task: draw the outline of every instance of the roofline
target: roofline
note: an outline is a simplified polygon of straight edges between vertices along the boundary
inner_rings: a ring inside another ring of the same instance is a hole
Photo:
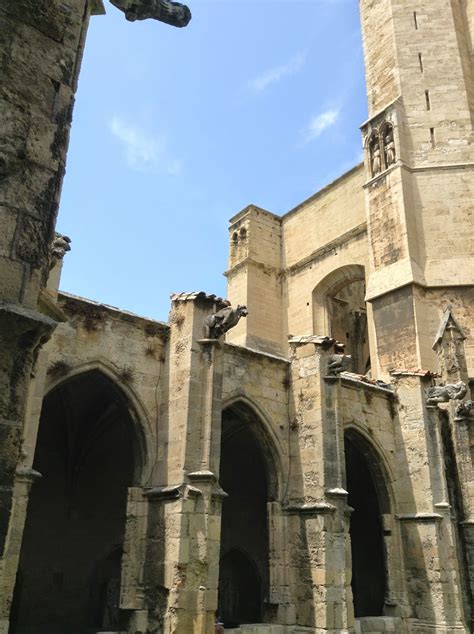
[[[275,218],[280,221],[282,217],[252,203],[245,207],[240,211],[229,219],[229,224],[233,224],[241,217],[245,215],[249,211],[253,210],[264,213]]]
[[[170,327],[168,323],[151,318],[139,315],[135,313],[113,306],[70,293],[63,291],[58,291],[58,297],[60,298],[69,299],[94,306],[99,307],[108,311],[143,321],[151,322],[167,329]]]
[[[364,162],[360,162],[352,168],[346,172],[345,172],[319,190],[280,217],[284,220],[289,216],[292,215],[311,202],[326,194],[331,188],[339,184],[339,183],[364,167]]]
[[[364,167],[364,162],[362,161],[350,169],[342,174],[293,208],[286,212],[282,215],[278,215],[254,204],[250,204],[229,219],[230,225],[234,224],[249,211],[254,210],[259,211],[273,217],[280,222],[284,221],[289,216],[295,213],[309,203],[324,195],[332,188]]]

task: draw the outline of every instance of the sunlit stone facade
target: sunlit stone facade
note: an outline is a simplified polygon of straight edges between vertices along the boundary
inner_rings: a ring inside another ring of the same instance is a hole
[[[370,119],[361,126],[365,161],[281,217],[251,204],[229,221],[228,300],[238,312],[232,313],[226,301],[203,292],[174,294],[168,322],[162,323],[57,291],[67,240],[53,234],[66,154],[73,99],[89,17],[102,11],[101,2],[19,0],[0,8],[6,27],[1,40],[5,86],[0,101],[3,111],[0,321],[0,563],[0,634],[146,633],[151,634],[214,634],[218,616],[227,631],[244,634],[471,632],[474,583],[474,413],[470,382],[474,377],[472,228],[474,201],[474,118],[474,0],[360,0]]]

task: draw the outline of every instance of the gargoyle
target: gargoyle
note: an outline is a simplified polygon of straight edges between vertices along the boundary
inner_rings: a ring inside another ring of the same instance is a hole
[[[190,10],[186,5],[170,0],[109,0],[112,4],[124,13],[127,20],[132,21],[150,19],[154,19],[176,27],[185,27],[190,21],[192,16]]]
[[[246,317],[248,313],[246,305],[239,305],[234,309],[230,305],[221,309],[217,312],[209,316],[205,319],[205,323],[208,338],[217,339],[224,334],[238,323],[241,317]]]
[[[455,410],[455,414],[457,418],[467,418],[474,415],[474,401],[470,400],[466,400],[468,401],[461,402],[457,405]]]
[[[64,257],[65,253],[71,250],[70,244],[72,240],[67,236],[56,233],[54,238],[50,246],[50,269],[52,269],[58,260],[60,260]]]
[[[454,384],[449,384],[442,386],[434,386],[426,390],[427,398],[427,405],[435,405],[439,403],[445,403],[451,400],[459,400],[463,399],[467,392],[467,387],[465,383],[461,381]]]
[[[342,354],[333,354],[329,359],[327,367],[327,376],[337,376],[342,372],[350,369],[351,361],[351,356]]]

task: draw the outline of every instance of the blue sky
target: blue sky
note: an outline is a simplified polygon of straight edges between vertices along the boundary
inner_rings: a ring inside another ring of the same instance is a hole
[[[65,256],[61,289],[150,317],[167,320],[170,292],[204,290],[225,296],[229,218],[251,202],[281,215],[361,160],[360,125],[367,116],[362,52],[357,0],[188,0],[194,18],[186,28],[178,29],[153,21],[129,23],[119,11],[106,1],[107,15],[91,19],[79,84],[57,230],[72,237],[72,251]]]

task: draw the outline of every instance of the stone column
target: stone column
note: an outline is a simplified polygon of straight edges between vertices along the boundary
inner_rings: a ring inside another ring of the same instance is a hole
[[[467,595],[465,599],[466,611],[470,609],[471,629],[474,629],[474,609],[471,604],[474,596],[474,470],[472,448],[474,441],[474,429],[473,425],[474,409],[472,401],[466,400],[462,402],[450,402],[432,407],[439,416],[439,409],[443,408],[449,429],[448,433],[449,441],[446,437],[444,450],[452,461],[452,466],[455,472],[453,476],[457,483],[458,491],[451,493],[458,498],[455,502],[456,507],[453,513],[453,522],[459,522],[460,538],[463,543],[458,545],[460,550],[458,557],[461,566],[465,566],[466,586],[465,591]],[[439,373],[446,384],[469,385],[469,377],[464,344],[466,337],[453,312],[452,306],[448,306],[445,310],[432,348],[436,352]],[[469,399],[470,395],[466,392],[465,399]]]
[[[23,440],[25,412],[31,373],[39,350],[51,334],[56,324],[55,319],[44,315],[38,307],[38,298],[45,285],[50,265],[50,252],[64,171],[74,97],[88,22],[92,8],[97,9],[101,2],[92,4],[86,0],[69,0],[59,3],[46,0],[5,0],[0,9],[2,26],[0,74],[2,78],[2,89],[0,97],[0,118],[2,122],[2,147],[0,151],[2,237],[0,241],[0,267],[2,271],[2,283],[0,287],[0,346],[2,358],[0,370],[0,633],[8,630],[9,609],[15,576],[12,566],[17,556],[6,559],[8,553],[19,551],[21,541],[18,531],[24,520],[24,508],[20,514],[23,518],[13,526],[11,521],[14,504],[19,508],[26,505],[27,489],[20,482],[15,489],[14,478]],[[14,503],[14,491],[21,497]]]
[[[425,393],[430,381],[430,373],[414,372],[395,372],[394,376],[397,394],[403,407],[399,409],[398,463],[400,484],[399,511],[408,597],[411,612],[408,616],[415,620],[418,626],[430,627],[439,632],[452,631],[465,632],[460,583],[461,579],[457,556],[456,533],[452,523],[444,471],[443,452],[439,430],[439,418],[436,407],[427,406]]]
[[[162,458],[155,480],[159,484],[146,493],[150,501],[148,543],[153,552],[147,556],[148,576],[148,587],[163,594],[164,624],[160,625],[158,616],[151,616],[150,632],[158,632],[163,625],[166,634],[190,632],[194,634],[207,634],[213,631],[217,598],[220,533],[221,500],[224,493],[218,485],[220,447],[223,353],[221,341],[206,338],[205,318],[222,306],[222,302],[202,293],[174,295],[170,317],[169,365],[168,384],[169,406],[166,424],[167,455]],[[149,596],[150,602],[156,604],[156,598]]]
[[[297,599],[296,614],[298,624],[321,631],[347,632],[353,626],[352,599],[350,588],[350,550],[347,493],[342,487],[344,474],[343,426],[339,415],[340,379],[328,371],[328,364],[335,359],[332,354],[333,339],[313,336],[290,338],[292,380],[291,384],[293,428],[295,432],[292,449],[292,472],[287,510],[291,529],[290,557],[292,562],[293,590]]]
[[[272,622],[288,624],[295,622],[295,610],[294,597],[291,592],[291,580],[290,569],[291,565],[288,548],[287,518],[280,502],[274,501],[267,504],[269,547],[269,572],[270,578],[268,604],[277,607],[273,615]]]
[[[463,406],[457,407],[453,419],[453,434],[454,438],[457,470],[462,497],[462,503],[460,505],[465,517],[459,518],[467,563],[467,582],[468,586],[466,603],[469,604],[471,631],[474,631],[474,607],[471,602],[474,595],[474,476],[473,461],[474,431],[474,406],[472,402],[468,402]]]

